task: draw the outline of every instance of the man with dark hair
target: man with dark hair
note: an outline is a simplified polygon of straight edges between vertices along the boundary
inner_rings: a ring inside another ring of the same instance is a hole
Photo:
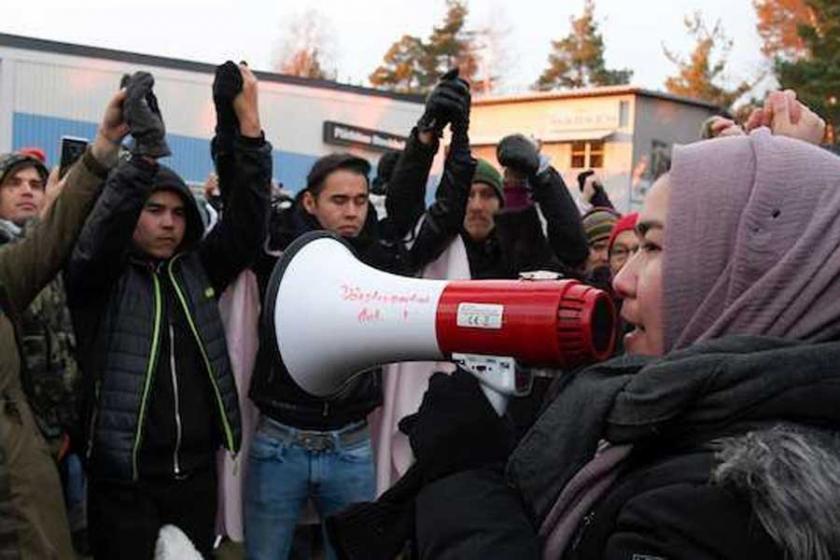
[[[112,173],[100,200],[83,230],[67,270],[68,296],[79,340],[79,358],[85,378],[84,401],[91,543],[95,558],[147,559],[153,556],[160,527],[175,524],[205,557],[210,556],[214,539],[217,496],[216,451],[221,444],[234,455],[239,450],[240,424],[237,396],[217,301],[227,284],[252,262],[265,235],[271,168],[270,147],[261,130],[257,100],[257,80],[246,66],[227,63],[217,69],[217,79],[232,74],[239,79],[240,88],[221,101],[234,116],[237,130],[229,152],[235,163],[225,177],[226,206],[222,219],[205,238],[196,202],[182,178],[156,160],[169,152],[150,74],[138,73],[128,80],[126,114],[134,140],[131,158]]]
[[[108,172],[117,160],[117,146],[127,130],[123,120],[124,91],[110,99],[96,137],[90,147],[63,179],[66,186],[41,221],[15,242],[5,244],[0,250],[0,391],[3,401],[0,425],[0,556],[11,558],[74,558],[58,475],[55,464],[37,427],[28,403],[27,378],[24,344],[20,327],[20,315],[59,271],[70,253],[77,236]],[[33,201],[44,188],[44,169],[25,155],[2,158],[6,165],[0,195],[4,207],[15,211],[5,215],[13,220],[37,213]]]
[[[45,190],[48,172],[43,163],[33,156],[20,152],[16,152],[0,156],[0,244],[15,240],[21,236],[23,227],[27,221],[37,217],[44,205],[45,199]]]
[[[366,420],[368,413],[381,404],[381,373],[377,371],[361,375],[338,397],[327,399],[312,397],[297,387],[281,363],[272,357],[270,339],[274,335],[264,330],[249,395],[260,410],[260,419],[250,451],[245,502],[245,541],[249,559],[288,557],[295,528],[303,505],[311,496],[322,518],[354,502],[369,499],[374,495],[374,470],[370,435]],[[297,197],[294,205],[284,211],[269,242],[271,250],[280,251],[304,232],[323,229],[339,234],[354,247],[360,259],[373,266],[385,268],[392,264],[391,255],[378,239],[375,212],[370,210],[368,176],[370,166],[366,160],[347,153],[326,155],[316,161],[307,177],[307,187]],[[263,291],[275,259],[266,259],[259,274]]]
[[[260,421],[250,450],[245,503],[245,541],[249,559],[287,558],[302,506],[311,497],[322,520],[353,503],[373,499],[375,492],[374,462],[367,415],[382,403],[381,370],[370,371],[356,377],[337,397],[317,399],[298,388],[281,362],[271,355],[273,333],[264,329],[249,395],[260,410]],[[319,158],[308,174],[306,187],[296,198],[294,205],[274,217],[267,247],[275,256],[262,262],[259,274],[263,291],[276,257],[295,239],[308,231],[325,230],[339,234],[353,247],[359,259],[370,266],[394,273],[408,273],[428,262],[442,249],[438,236],[448,236],[447,210],[425,216],[408,250],[399,243],[410,226],[398,233],[389,226],[386,240],[380,233],[381,224],[369,200],[369,162],[350,153],[337,153]],[[456,113],[469,111],[469,86],[456,78],[439,86],[427,101],[426,119],[443,129]],[[390,181],[403,183],[403,201],[417,219],[423,214],[426,175],[410,166],[396,167]],[[439,143],[435,131],[418,129],[413,130],[405,151],[430,164]],[[331,545],[327,541],[327,558],[336,558]],[[451,168],[446,181],[453,181]]]

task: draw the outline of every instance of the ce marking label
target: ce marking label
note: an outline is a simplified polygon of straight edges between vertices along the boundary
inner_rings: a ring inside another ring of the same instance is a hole
[[[498,330],[502,328],[502,322],[504,310],[504,306],[496,304],[460,303],[457,310],[457,318],[456,322],[457,326],[462,327]]]

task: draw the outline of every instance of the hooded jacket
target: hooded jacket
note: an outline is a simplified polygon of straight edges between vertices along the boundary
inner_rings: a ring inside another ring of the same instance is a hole
[[[422,558],[539,558],[541,546],[536,531],[566,483],[594,453],[603,438],[614,444],[633,444],[633,450],[617,480],[587,514],[562,558],[753,558],[830,559],[840,550],[840,513],[836,506],[840,493],[838,425],[840,342],[816,344],[762,337],[729,337],[698,344],[660,359],[625,356],[561,379],[559,391],[508,461],[507,477],[488,471],[466,471],[427,486],[418,501],[418,535]]]
[[[238,175],[223,220],[202,240],[203,229],[196,203],[183,181],[168,168],[136,158],[122,165],[110,176],[104,192],[83,231],[66,271],[68,298],[79,342],[79,358],[85,381],[82,416],[85,420],[85,450],[89,471],[101,478],[135,481],[142,477],[175,476],[212,465],[213,451],[219,443],[236,454],[241,436],[236,390],[231,372],[217,299],[229,282],[254,259],[266,231],[268,192],[271,173],[270,145],[262,139],[238,138],[234,146]],[[176,191],[185,203],[186,225],[184,239],[171,258],[161,261],[139,253],[130,242],[137,220],[149,195],[160,188]]]

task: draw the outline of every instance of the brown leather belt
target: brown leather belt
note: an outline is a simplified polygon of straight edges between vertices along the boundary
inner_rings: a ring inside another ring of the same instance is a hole
[[[332,451],[340,447],[348,447],[369,438],[369,429],[366,421],[357,422],[346,426],[338,430],[330,431],[300,430],[277,422],[263,415],[259,421],[257,430],[271,437],[290,445],[295,445],[312,452]]]

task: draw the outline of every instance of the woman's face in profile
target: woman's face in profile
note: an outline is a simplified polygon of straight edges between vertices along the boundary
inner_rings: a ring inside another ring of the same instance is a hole
[[[664,336],[662,302],[662,269],[664,233],[669,197],[668,178],[667,173],[657,181],[646,196],[635,230],[639,244],[639,250],[632,256],[614,279],[613,285],[617,295],[623,299],[621,314],[624,321],[635,328],[624,337],[625,349],[628,353],[657,356],[664,355]]]

